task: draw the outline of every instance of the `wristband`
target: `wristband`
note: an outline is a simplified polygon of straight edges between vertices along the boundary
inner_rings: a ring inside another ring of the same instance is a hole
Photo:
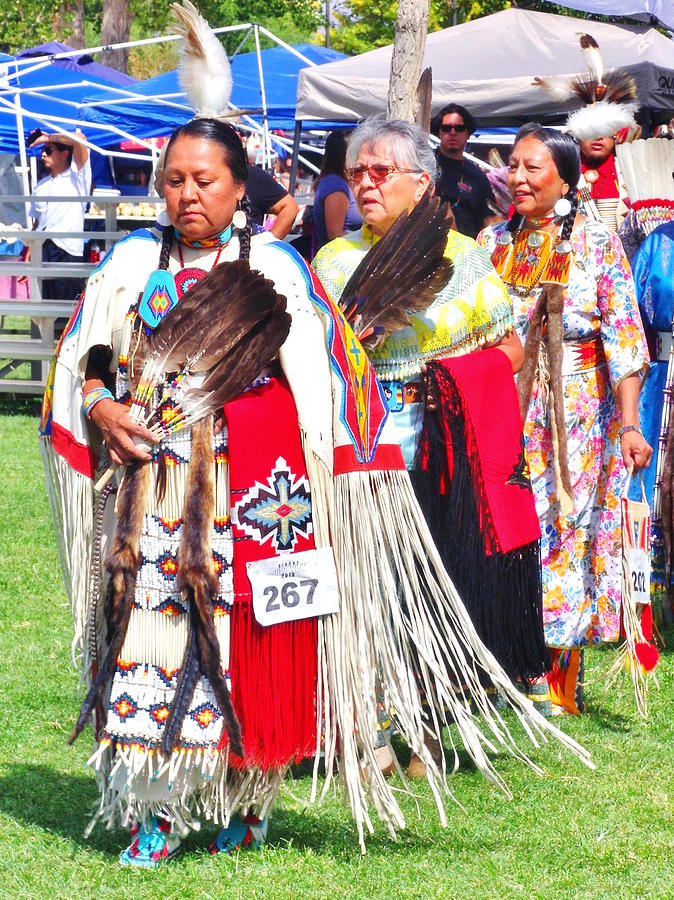
[[[639,425],[628,425],[620,427],[618,434],[619,439],[623,437],[626,433],[633,432],[637,433],[643,436],[643,433]]]
[[[91,390],[83,397],[82,404],[82,411],[89,420],[91,417],[91,411],[98,402],[104,399],[109,399],[114,400],[113,394],[106,387],[96,387]]]

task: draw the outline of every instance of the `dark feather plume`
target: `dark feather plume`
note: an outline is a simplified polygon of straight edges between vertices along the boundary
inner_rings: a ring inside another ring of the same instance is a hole
[[[349,279],[340,301],[340,306],[359,339],[367,346],[376,346],[387,334],[410,325],[409,311],[426,310],[453,274],[452,262],[444,257],[447,235],[452,220],[450,207],[427,192],[411,212],[404,211],[389,230],[367,254]]]
[[[189,360],[199,357],[197,362],[190,366],[192,372],[208,371],[247,333],[278,304],[278,298],[272,282],[250,268],[246,260],[237,260],[216,266],[191,288],[159,324],[148,341],[148,352],[165,360],[166,371],[177,371]]]
[[[158,387],[166,372],[204,375],[203,380],[191,386],[189,379],[172,378],[164,382],[163,393],[158,405],[142,408],[136,418],[162,437],[166,434],[163,423],[170,420],[169,429],[189,427],[205,416],[216,411],[243,391],[275,357],[288,334],[291,320],[286,310],[286,299],[276,292],[272,282],[250,268],[246,260],[235,260],[216,267],[187,292],[145,341],[145,347],[138,352],[144,360],[143,381]],[[130,411],[134,418],[135,399]],[[258,340],[263,332],[266,340]]]

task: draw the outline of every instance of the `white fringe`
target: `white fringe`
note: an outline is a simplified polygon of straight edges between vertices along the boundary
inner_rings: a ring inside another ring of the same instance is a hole
[[[479,680],[486,674],[513,709],[533,744],[552,736],[590,768],[594,767],[587,751],[540,715],[508,678],[488,649],[482,644],[435,548],[406,472],[359,472],[335,477],[335,496],[330,496],[327,471],[309,451],[306,456],[317,519],[316,540],[323,540],[326,531],[321,519],[328,514],[343,606],[338,614],[325,617],[321,627],[319,655],[325,743],[326,780],[320,799],[326,796],[339,743],[339,771],[357,826],[361,850],[365,851],[364,830],[371,832],[370,802],[391,833],[406,824],[393,790],[377,766],[373,737],[377,726],[377,688],[381,686],[403,739],[423,761],[443,826],[446,822],[442,794],[452,797],[443,771],[438,770],[425,744],[421,685],[431,712],[430,735],[440,740],[442,725],[455,722],[465,748],[480,772],[510,798],[510,791],[486,754],[502,747],[541,774],[542,770],[521,750]],[[355,546],[360,549],[357,557],[342,550]],[[458,752],[454,746],[453,770],[458,768]],[[481,724],[471,710],[471,703],[483,720]],[[324,487],[315,493],[320,480]]]
[[[94,532],[94,494],[92,481],[69,466],[65,459],[55,452],[48,437],[42,435],[39,441],[49,502],[53,521],[62,573],[71,608],[74,626],[74,633],[71,649],[73,662],[81,668],[86,666],[86,630],[88,613]]]

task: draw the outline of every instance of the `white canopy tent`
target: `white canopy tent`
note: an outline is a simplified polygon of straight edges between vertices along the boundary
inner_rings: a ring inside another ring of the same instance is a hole
[[[504,125],[563,113],[579,106],[581,101],[570,101],[566,104],[554,103],[543,90],[532,84],[534,75],[574,75],[586,69],[579,45],[579,34],[589,31],[597,41],[607,68],[620,67],[630,72],[637,82],[640,106],[652,109],[674,109],[674,42],[652,28],[609,24],[514,8],[427,35],[423,66],[432,68],[434,113],[451,101],[463,104],[474,114],[481,125]],[[357,121],[365,116],[385,113],[392,49],[391,45],[345,60],[302,71],[299,76],[296,120],[305,122],[322,119]]]

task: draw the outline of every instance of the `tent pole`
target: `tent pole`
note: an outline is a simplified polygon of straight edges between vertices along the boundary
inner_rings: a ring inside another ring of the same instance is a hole
[[[30,190],[28,176],[28,167],[26,151],[21,103],[19,94],[15,94],[15,102],[18,146],[21,165],[23,190],[26,197],[30,194]],[[26,201],[24,204],[25,210],[26,225],[29,229],[31,224],[29,211],[31,205]]]
[[[271,169],[271,141],[269,133],[268,120],[268,115],[264,77],[262,66],[261,51],[258,26],[254,25],[254,34],[257,58],[261,97],[263,118],[263,169]]]
[[[302,127],[302,120],[296,120],[295,123],[291,166],[289,184],[289,193],[294,196],[296,188],[298,165],[298,161]]]

